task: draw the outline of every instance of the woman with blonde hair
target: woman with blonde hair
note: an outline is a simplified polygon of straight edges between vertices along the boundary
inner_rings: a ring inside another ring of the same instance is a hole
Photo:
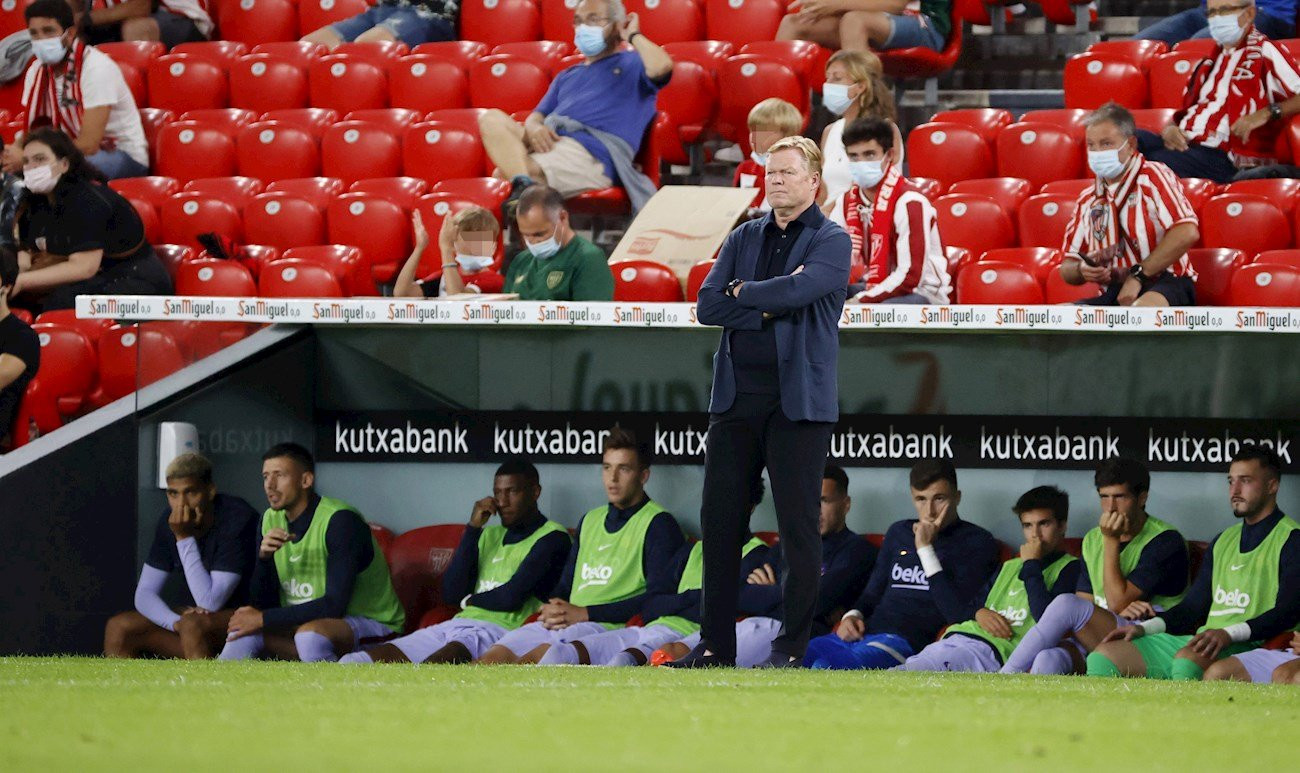
[[[884,79],[881,61],[873,52],[861,50],[840,50],[829,59],[826,69],[826,81],[823,87],[823,105],[840,119],[827,126],[822,137],[823,166],[822,187],[818,199],[827,215],[840,225],[846,224],[842,209],[842,196],[853,185],[849,170],[849,160],[842,141],[842,133],[845,126],[858,118],[871,117],[882,118],[895,124],[895,163],[902,161],[902,140],[896,128],[897,113],[892,91]]]

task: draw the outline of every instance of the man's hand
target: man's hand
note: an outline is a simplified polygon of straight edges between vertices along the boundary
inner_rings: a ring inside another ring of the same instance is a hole
[[[1187,136],[1179,126],[1172,124],[1164,128],[1161,134],[1165,147],[1170,150],[1179,151],[1186,151],[1189,146]]]
[[[1262,127],[1269,122],[1271,117],[1268,109],[1264,108],[1253,112],[1239,118],[1231,127],[1230,132],[1242,141],[1247,141],[1251,132]]]
[[[1135,621],[1139,621],[1149,619],[1155,616],[1156,612],[1155,608],[1148,602],[1140,600],[1136,600],[1128,605],[1119,615],[1122,618]]]
[[[865,621],[856,615],[847,615],[842,617],[839,625],[836,630],[836,635],[842,640],[848,642],[855,642],[861,640],[865,634]]]
[[[641,31],[638,14],[634,12],[630,12],[626,14],[626,19],[619,30],[622,41],[630,43],[632,36]]]
[[[1107,266],[1094,266],[1087,263],[1080,262],[1079,269],[1080,274],[1085,281],[1095,283],[1103,286],[1107,286],[1111,284],[1113,276],[1112,270]]]
[[[233,614],[228,624],[228,641],[240,638],[260,632],[263,627],[263,612],[251,606],[245,606],[237,609]]]
[[[1099,524],[1099,528],[1104,538],[1114,540],[1119,540],[1127,533],[1128,527],[1128,520],[1126,516],[1117,511],[1102,514]]]
[[[1045,553],[1042,541],[1035,539],[1030,539],[1020,547],[1020,557],[1022,561],[1041,560]]]
[[[1117,304],[1120,306],[1131,306],[1138,298],[1142,291],[1141,283],[1136,277],[1130,276],[1124,282],[1117,297]]]
[[[1000,614],[987,608],[980,608],[975,615],[975,621],[988,633],[996,638],[1010,639],[1013,634],[1013,629],[1008,620]]]
[[[935,524],[924,521],[918,521],[913,527],[916,548],[918,549],[932,545],[935,536],[938,532],[938,528]]]
[[[479,500],[474,504],[469,523],[471,527],[482,529],[490,518],[498,512],[498,508],[496,500],[492,497],[486,497]]]
[[[200,525],[200,518],[197,511],[182,502],[172,510],[168,520],[168,525],[178,542],[184,539],[197,536]]]
[[[770,564],[765,564],[751,572],[747,579],[748,584],[774,586],[777,582],[774,571]]]
[[[1188,642],[1187,647],[1196,653],[1212,661],[1217,659],[1221,651],[1232,643],[1230,635],[1222,629],[1210,629],[1197,634]]]
[[[563,599],[553,598],[541,608],[539,619],[548,630],[558,630],[566,628],[576,623],[589,621],[586,607],[575,606]]]
[[[291,539],[291,535],[287,531],[277,528],[272,529],[264,536],[259,549],[259,558],[263,560],[271,558],[278,549]]]
[[[1100,643],[1104,643],[1112,641],[1132,641],[1145,635],[1145,629],[1140,625],[1129,625],[1117,627],[1104,636]]]
[[[552,151],[560,138],[558,134],[542,122],[530,122],[524,124],[526,144],[533,153],[544,153]]]

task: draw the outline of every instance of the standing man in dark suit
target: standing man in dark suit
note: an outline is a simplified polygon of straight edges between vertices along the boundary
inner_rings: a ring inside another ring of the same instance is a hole
[[[701,323],[724,327],[715,362],[701,516],[704,545],[703,619],[700,644],[673,667],[734,666],[736,654],[735,626],[741,546],[748,534],[747,492],[765,467],[768,473],[787,570],[781,583],[784,600],[782,626],[766,666],[797,666],[803,658],[817,601],[822,552],[818,527],[821,484],[832,429],[838,417],[837,375],[838,327],[849,279],[851,244],[847,233],[823,215],[814,200],[820,184],[822,156],[815,143],[803,137],[787,137],[772,145],[765,175],[770,214],[741,225],[730,234],[699,293],[697,313]]]

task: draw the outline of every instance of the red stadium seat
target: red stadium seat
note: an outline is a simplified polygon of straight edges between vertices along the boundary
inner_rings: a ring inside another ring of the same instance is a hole
[[[348,245],[315,245],[292,248],[284,252],[284,257],[315,263],[325,267],[337,278],[344,293],[349,296],[376,296],[380,294],[372,276],[369,264],[365,260],[359,248]]]
[[[1015,246],[1015,231],[1009,216],[996,202],[988,197],[957,193],[940,197],[935,203],[939,231],[945,245],[963,247],[978,256],[991,249]]]
[[[1199,214],[1202,208],[1207,201],[1222,192],[1223,186],[1210,180],[1199,178],[1181,178],[1180,181],[1184,194],[1195,211]]]
[[[468,0],[461,5],[460,26],[460,37],[469,40],[481,41],[490,47],[509,42],[538,40],[541,36],[541,12],[539,6],[531,0]]]
[[[257,294],[255,282],[249,270],[238,262],[229,260],[201,259],[180,264],[176,281],[176,294],[183,296],[255,297]]]
[[[187,111],[178,117],[178,121],[191,121],[221,129],[232,136],[245,125],[257,120],[258,114],[250,110],[238,108],[210,108]]]
[[[199,59],[203,59],[211,62],[223,69],[228,69],[241,56],[248,53],[248,46],[242,42],[230,40],[210,40],[212,41],[189,42],[178,44],[171,50],[171,54],[184,54]]]
[[[954,282],[962,269],[975,262],[979,256],[973,254],[967,249],[949,246],[944,248],[949,278]],[[866,266],[856,261],[851,266],[851,281],[861,281],[866,272]]]
[[[1253,261],[1248,260],[1248,262],[1254,262],[1285,265],[1300,268],[1300,249],[1283,249],[1281,250],[1272,250],[1263,252],[1256,256]]]
[[[1063,258],[1058,248],[1043,247],[1014,247],[989,250],[980,257],[980,261],[1015,263],[1032,273],[1040,284],[1045,284],[1050,273],[1056,271]]]
[[[1164,41],[1137,39],[1127,39],[1125,40],[1111,40],[1094,43],[1088,47],[1087,52],[1093,54],[1113,59],[1119,59],[1132,63],[1144,71],[1148,70],[1157,57],[1168,52],[1170,47]]]
[[[1251,194],[1261,196],[1267,199],[1286,215],[1290,216],[1295,210],[1296,204],[1300,197],[1300,180],[1288,178],[1274,178],[1239,181],[1228,184],[1222,191],[1228,194]]]
[[[235,260],[245,267],[256,281],[260,274],[263,267],[269,262],[280,257],[280,250],[274,246],[262,244],[245,244],[238,247],[234,256]],[[215,257],[205,250],[195,259],[212,259]]]
[[[338,178],[349,184],[357,180],[373,177],[391,177],[402,175],[402,154],[401,145],[396,135],[379,125],[362,121],[343,121],[329,128],[321,139],[322,172],[325,176]]]
[[[181,191],[181,183],[174,178],[162,176],[144,176],[146,177],[122,178],[113,180],[108,183],[109,187],[125,197],[145,201],[157,208],[173,194]]]
[[[713,266],[715,261],[712,259],[705,259],[694,264],[691,268],[688,275],[686,286],[686,300],[690,302],[697,302],[699,290]]]
[[[1082,109],[1045,109],[1025,112],[1019,119],[1018,123],[1045,123],[1054,125],[1065,129],[1082,141],[1084,137],[1085,128],[1083,123],[1090,111]]]
[[[399,535],[394,541],[389,552],[391,556],[389,569],[394,589],[406,612],[408,630],[414,630],[423,615],[438,606],[441,595],[440,579],[447,568],[465,530],[463,524],[443,524],[414,529]]]
[[[507,55],[520,58],[538,65],[552,77],[562,69],[562,61],[574,52],[573,44],[561,39],[551,40],[521,41],[500,44],[492,48],[491,55]]]
[[[601,228],[601,220],[605,215],[624,216],[631,214],[631,205],[626,190],[620,186],[580,193],[568,199],[567,206],[571,212],[593,215],[597,220],[594,230],[598,232]],[[637,168],[643,171],[657,190],[660,185],[661,161],[655,141],[655,137],[662,133],[668,119],[660,113],[647,131],[641,147],[634,160]]]
[[[229,103],[229,92],[226,72],[222,67],[210,61],[183,54],[167,54],[150,62],[148,74],[149,104],[154,107],[160,107],[180,113],[190,110],[227,107]]]
[[[1086,177],[1086,157],[1083,142],[1064,129],[1046,123],[1017,123],[1003,130],[998,138],[997,163],[999,175],[1026,179],[1035,190],[1054,180],[1071,180]]]
[[[456,64],[462,71],[467,70],[470,62],[489,53],[490,48],[487,44],[474,40],[459,40],[455,41],[443,41],[427,43],[416,46],[411,53],[418,56],[428,55],[438,59]],[[572,15],[570,10],[564,21],[567,36],[572,35],[570,24]]]
[[[249,53],[255,55],[264,54],[295,65],[305,71],[313,59],[318,58],[329,52],[325,46],[315,43],[299,40],[262,43],[254,46]]]
[[[369,526],[372,534],[376,542],[387,558],[389,552],[396,535],[390,530],[378,524],[370,523]]]
[[[707,36],[703,4],[697,0],[630,0],[626,4],[626,8],[629,13],[637,13],[642,31],[651,39],[661,44],[682,41],[693,41],[703,39]]]
[[[917,188],[919,192],[932,202],[938,198],[944,193],[942,184],[938,181],[931,178],[919,177],[910,177],[909,179],[913,186]]]
[[[1188,257],[1197,275],[1195,291],[1197,304],[1208,306],[1226,305],[1231,279],[1234,273],[1249,261],[1248,256],[1239,250],[1227,248],[1199,248],[1188,250]]]
[[[184,367],[185,360],[178,344],[171,335],[148,324],[142,325],[116,325],[105,332],[99,343],[99,387],[105,402],[111,402],[170,375]]]
[[[1094,298],[1101,294],[1102,289],[1099,285],[1092,283],[1085,283],[1078,285],[1069,285],[1063,278],[1059,270],[1053,270],[1047,274],[1044,285],[1045,302],[1049,304],[1071,304],[1077,301]]]
[[[464,108],[462,109],[444,109],[432,111],[426,116],[426,120],[451,125],[468,132],[478,139],[480,135],[479,121],[482,115],[489,111],[485,108]]]
[[[347,191],[357,193],[369,193],[385,197],[407,210],[414,208],[419,198],[427,192],[428,184],[425,180],[413,177],[399,176],[391,176],[365,179],[352,182]]]
[[[500,109],[507,113],[534,109],[545,95],[550,83],[550,76],[540,65],[514,56],[490,55],[471,62],[468,72],[470,103],[473,107]]]
[[[684,300],[681,282],[669,267],[658,262],[646,260],[625,260],[609,265],[615,282],[614,301],[639,302],[680,302]]]
[[[1029,198],[1021,207],[1018,220],[1020,244],[1025,247],[1046,247],[1059,249],[1062,245],[1066,228],[1077,207],[1077,196],[1066,194],[1039,194]]]
[[[166,45],[157,41],[118,41],[97,44],[95,48],[107,55],[120,65],[127,64],[132,66],[142,73],[147,72],[148,66],[151,61],[167,53]]]
[[[700,40],[687,42],[669,43],[664,46],[666,52],[670,54],[674,61],[692,61],[699,64],[716,77],[724,61],[736,53],[736,45],[726,40]]]
[[[233,106],[245,108],[263,113],[271,110],[307,107],[309,100],[309,93],[306,66],[273,54],[253,54],[239,58],[229,69],[230,91],[230,101]]]
[[[274,181],[267,184],[266,193],[284,193],[311,202],[317,209],[324,211],[332,199],[346,190],[343,182],[337,178],[317,177],[308,178],[293,178]]]
[[[438,182],[433,185],[431,192],[452,194],[494,212],[498,212],[510,194],[510,182],[490,177],[480,177],[478,178],[451,179]]]
[[[1254,263],[1241,268],[1233,275],[1228,296],[1229,304],[1235,306],[1286,307],[1300,307],[1300,268],[1281,264]]]
[[[411,250],[411,222],[407,212],[386,198],[364,193],[347,193],[339,196],[330,205],[327,216],[328,234],[332,243],[358,246],[371,266],[373,277],[380,283],[390,282]]]
[[[394,107],[390,108],[360,110],[351,112],[344,116],[344,121],[365,121],[382,127],[399,138],[408,127],[420,121],[424,115],[420,112],[412,109]]]
[[[423,179],[432,184],[444,179],[482,176],[488,171],[486,156],[477,134],[440,122],[415,124],[405,132],[403,146],[403,169],[405,174]]]
[[[331,53],[348,55],[352,58],[371,62],[386,70],[395,62],[410,53],[410,49],[406,44],[399,41],[370,41],[368,42],[344,42],[334,48]]]
[[[243,239],[242,219],[237,208],[229,203],[193,193],[180,193],[165,202],[160,212],[162,227],[162,242],[201,247],[196,235],[211,232],[215,232],[239,242]]]
[[[831,52],[815,43],[801,40],[763,40],[746,43],[740,48],[739,54],[751,54],[776,59],[785,63],[798,74],[807,90],[820,91],[825,80],[825,71]]]
[[[468,81],[463,69],[454,63],[429,54],[418,54],[405,57],[391,67],[389,71],[389,102],[395,107],[409,108],[426,112],[447,108],[463,108],[469,106]]]
[[[299,246],[322,244],[326,242],[326,232],[324,210],[312,202],[289,193],[270,192],[257,195],[244,210],[244,223],[246,239],[251,243],[271,246],[283,250]]]
[[[158,108],[140,108],[139,115],[150,154],[151,166],[157,165],[157,139],[160,128],[176,121],[176,115],[171,111]],[[11,137],[6,136],[5,141],[12,141]]]
[[[947,192],[969,194],[987,197],[997,202],[1014,224],[1020,208],[1033,192],[1031,185],[1026,180],[1010,177],[996,177],[962,181],[953,184]]]
[[[111,320],[99,319],[78,318],[75,309],[60,309],[42,312],[35,320],[36,323],[46,323],[75,329],[85,336],[92,346],[96,346],[104,331],[114,324]]]
[[[995,173],[990,149],[979,132],[967,126],[954,123],[927,123],[916,127],[909,134],[907,140],[907,157],[910,173],[917,176],[938,180],[945,190],[954,183],[963,180],[993,177]]]
[[[238,166],[241,174],[268,182],[283,179],[316,177],[321,172],[320,150],[315,139],[307,130],[277,121],[261,121],[245,127],[237,136]]]
[[[292,258],[281,258],[268,265],[259,279],[259,295],[264,297],[283,298],[302,298],[319,297],[332,298],[343,297],[343,292],[338,280],[328,268],[313,262]]]
[[[1212,38],[1197,38],[1179,42],[1174,45],[1173,52],[1180,52],[1193,53],[1203,57],[1212,57],[1217,50],[1218,45]]]
[[[797,107],[803,115],[806,127],[809,108],[809,94],[797,75],[788,65],[773,59],[751,55],[736,55],[723,62],[718,72],[719,104],[716,127],[723,137],[739,143],[746,154],[750,152],[747,123],[748,115],[753,106],[764,99],[775,97],[784,99]],[[742,0],[746,3],[753,3],[757,0]]]
[[[1184,109],[1188,84],[1198,66],[1206,59],[1205,55],[1176,49],[1176,51],[1159,56],[1151,63],[1149,71],[1149,105],[1154,108],[1171,108],[1177,110]]]
[[[318,141],[328,127],[340,120],[340,115],[337,111],[330,109],[313,107],[277,109],[268,111],[263,114],[261,120],[266,121],[272,121],[306,130],[310,135]]]
[[[260,180],[247,177],[233,176],[218,178],[207,178],[188,182],[184,187],[184,192],[197,194],[229,203],[240,211],[264,188]]]
[[[1216,196],[1206,202],[1200,213],[1200,229],[1203,247],[1225,247],[1239,249],[1250,255],[1269,250],[1291,247],[1291,228],[1288,216],[1267,199],[1258,195],[1229,193]]]
[[[1137,128],[1160,134],[1164,128],[1172,123],[1175,109],[1166,107],[1155,107],[1131,111],[1134,117]]]
[[[388,107],[388,83],[385,70],[376,64],[344,55],[331,54],[314,61],[309,68],[309,92],[312,105],[336,110],[341,114],[363,109]]]
[[[908,48],[899,48],[881,52],[880,57],[885,75],[900,80],[915,79],[932,81],[933,86],[926,86],[937,90],[937,77],[953,69],[961,53],[962,39],[962,23],[957,20],[943,49],[936,51],[924,46]],[[931,110],[934,104],[926,104]]]
[[[298,35],[305,36],[321,28],[357,15],[367,11],[370,7],[366,0],[298,0]]]
[[[195,249],[186,245],[160,244],[153,244],[153,249],[174,283],[178,273],[180,264],[195,259],[197,253]]]
[[[572,38],[573,34],[572,20],[578,0],[537,0],[541,16],[541,38],[549,40],[567,40]]]
[[[787,3],[776,0],[705,0],[705,25],[706,37],[711,40],[725,40],[739,46],[752,42],[774,40],[780,23],[786,12]]]
[[[963,304],[981,304],[994,305],[1001,304],[1030,305],[1044,303],[1044,295],[1037,279],[1027,270],[1013,263],[987,262],[979,261],[963,269],[956,282],[956,302]]]
[[[1095,178],[1082,178],[1073,180],[1057,180],[1044,184],[1038,192],[1046,194],[1058,194],[1067,195],[1076,198],[1086,190],[1094,187],[1096,182]]]
[[[154,172],[184,181],[209,177],[223,177],[235,175],[235,143],[231,136],[220,129],[190,122],[178,122],[164,126],[159,130],[157,140],[157,161]]]
[[[667,86],[660,90],[657,97],[657,110],[667,116],[668,124],[664,132],[667,136],[658,138],[664,159],[669,163],[684,165],[691,162],[685,146],[699,141],[712,120],[716,109],[718,97],[715,77],[697,62],[682,60],[674,62],[673,75]]]
[[[127,199],[140,217],[145,234],[146,241],[153,243],[161,239],[162,232],[159,210],[147,201],[128,197]]]
[[[974,108],[942,111],[935,114],[930,120],[932,122],[962,124],[978,131],[992,150],[995,146],[997,136],[1003,128],[1014,122],[1011,113],[1005,109],[987,108]]]
[[[228,40],[235,40],[251,45],[281,41],[292,41],[299,38],[296,6],[293,0],[219,0],[218,16],[221,38]]]
[[[128,87],[137,106],[149,104],[149,99],[146,76],[146,72],[128,63],[118,63],[118,67]]]
[[[69,325],[55,324],[43,320],[32,326],[40,345],[40,365],[35,378],[39,379],[48,397],[54,400],[59,413],[65,416],[74,415],[82,409],[84,401],[94,387],[97,365],[94,343],[80,328]],[[97,337],[102,337],[105,327],[96,323]],[[91,322],[112,324],[106,320],[86,320]]]

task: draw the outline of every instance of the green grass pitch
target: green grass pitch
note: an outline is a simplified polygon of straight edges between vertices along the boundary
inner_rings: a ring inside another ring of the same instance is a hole
[[[858,770],[919,771],[942,770],[1294,770],[1300,746],[1300,689],[1270,685],[1184,684],[1092,679],[787,671],[672,672],[662,669],[383,666],[346,667],[333,664],[116,662],[87,658],[0,658],[0,771],[161,770],[501,770]]]

